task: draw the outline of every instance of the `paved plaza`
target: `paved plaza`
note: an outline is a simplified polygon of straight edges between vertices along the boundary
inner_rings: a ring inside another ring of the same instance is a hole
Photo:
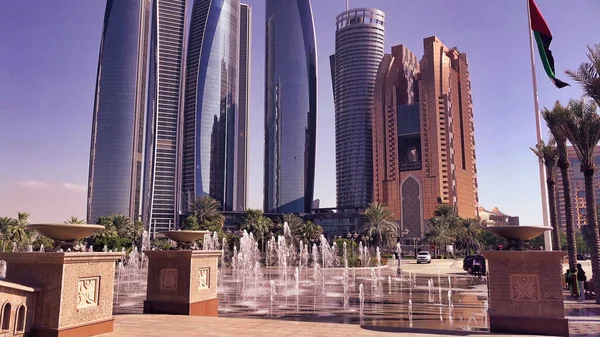
[[[102,335],[102,337],[137,337],[141,336],[150,337],[168,336],[187,337],[218,337],[243,337],[284,336],[304,337],[311,336],[327,337],[348,336],[384,337],[391,336],[400,337],[459,336],[490,336],[501,337],[510,335],[482,333],[472,333],[465,331],[429,331],[413,329],[388,329],[384,331],[378,331],[377,328],[361,327],[361,325],[286,321],[281,320],[204,317],[172,316],[166,315],[116,315],[115,320],[115,328],[113,333]],[[571,336],[581,337],[596,336],[600,335],[600,318],[597,316],[584,319],[578,319],[570,325]]]

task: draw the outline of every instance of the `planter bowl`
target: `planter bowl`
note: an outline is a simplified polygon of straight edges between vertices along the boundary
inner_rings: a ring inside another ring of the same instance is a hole
[[[485,229],[507,240],[512,241],[528,241],[533,239],[537,237],[547,231],[552,229],[550,227],[534,226],[490,226]]]
[[[29,224],[27,227],[36,231],[40,234],[57,241],[73,241],[83,239],[90,236],[99,230],[104,229],[105,226],[93,224]]]
[[[210,234],[210,232],[208,231],[181,230],[180,230],[175,231],[164,231],[158,233],[163,235],[167,238],[177,242],[188,243],[194,242],[200,239],[204,238],[204,234]]]

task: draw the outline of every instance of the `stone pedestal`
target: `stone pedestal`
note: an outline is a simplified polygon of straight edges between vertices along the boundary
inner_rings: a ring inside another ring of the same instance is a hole
[[[172,250],[174,251],[144,251],[148,259],[148,270],[147,295],[144,304],[144,314],[171,314],[195,316],[218,316],[217,280],[218,262],[222,251]]]
[[[491,251],[482,253],[489,263],[489,281],[490,307],[489,311],[490,331],[494,333],[508,333],[559,336],[569,336],[568,322],[565,318],[562,289],[562,259],[565,252],[527,251]]]
[[[31,252],[25,253],[0,253],[0,260],[5,260],[7,264],[6,281],[40,289],[40,293],[36,300],[35,311],[33,319],[32,336],[55,336],[66,337],[70,336],[85,337],[113,331],[113,297],[115,270],[115,262],[122,257],[122,253],[88,252],[81,253],[75,252],[61,253],[57,252],[47,253]]]

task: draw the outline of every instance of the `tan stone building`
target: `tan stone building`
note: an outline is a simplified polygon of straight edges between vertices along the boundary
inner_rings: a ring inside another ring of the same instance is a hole
[[[384,56],[379,68],[375,88],[375,105],[373,117],[373,200],[388,205],[400,221],[402,230],[408,229],[407,238],[422,237],[427,219],[431,217],[438,204],[443,203],[454,205],[462,218],[478,218],[478,200],[472,100],[467,58],[455,48],[449,49],[435,36],[424,39],[424,55],[419,63],[413,53],[401,45],[392,48],[392,53]]]

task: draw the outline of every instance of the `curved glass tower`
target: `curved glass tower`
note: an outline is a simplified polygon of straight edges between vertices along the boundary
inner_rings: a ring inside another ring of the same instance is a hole
[[[92,127],[87,208],[87,222],[94,223],[98,217],[119,214],[127,215],[132,219],[138,219],[140,215],[141,184],[144,136],[144,120],[146,89],[146,75],[150,0],[123,1],[107,0],[100,47]]]
[[[236,146],[236,126],[238,110],[239,60],[239,46],[240,4],[239,0],[195,0],[193,4],[187,50],[187,57],[183,130],[182,160],[181,173],[182,180],[181,189],[182,198],[189,204],[198,196],[208,195],[220,201],[224,210],[232,210],[237,189],[235,164]]]
[[[264,212],[293,213],[310,212],[313,197],[315,169],[317,105],[317,51],[312,10],[310,0],[266,0],[266,65],[265,88],[265,119]]]
[[[336,17],[336,42],[335,55],[331,58],[334,90],[336,145],[336,185],[337,207],[342,208],[364,208],[372,201],[373,189],[372,121],[372,113],[374,106],[374,98],[375,82],[380,64],[384,55],[384,13],[377,9],[359,8],[346,11]]]

